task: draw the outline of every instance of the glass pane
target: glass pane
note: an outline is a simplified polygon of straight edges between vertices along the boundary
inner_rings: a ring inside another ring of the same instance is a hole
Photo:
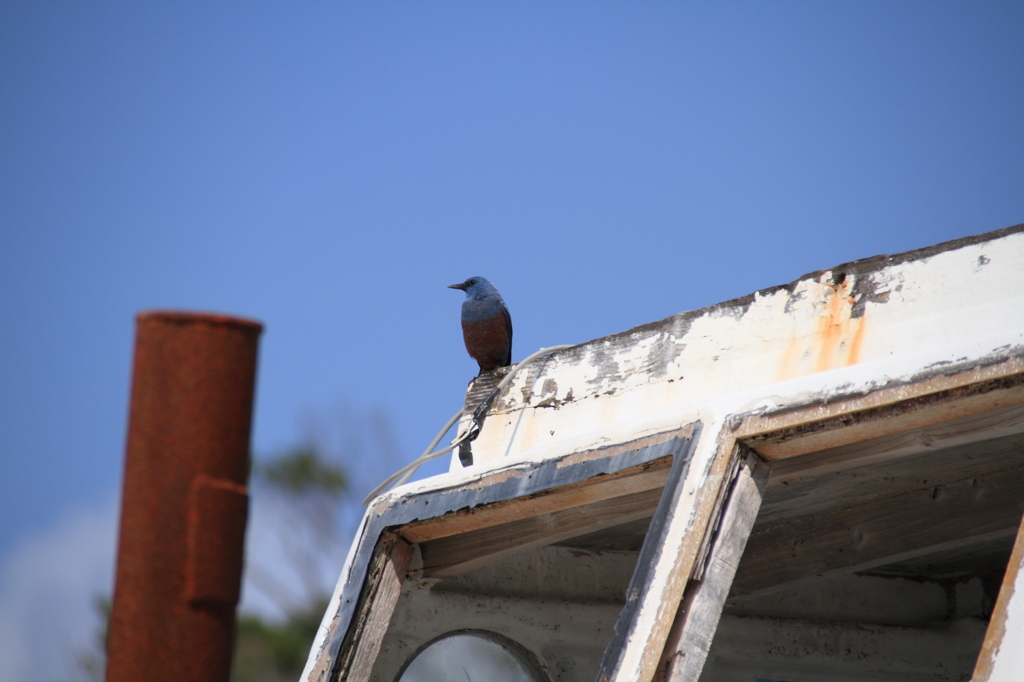
[[[459,633],[435,641],[420,652],[400,677],[400,682],[539,682],[539,678],[531,672],[527,664],[515,653],[492,639],[473,634]]]

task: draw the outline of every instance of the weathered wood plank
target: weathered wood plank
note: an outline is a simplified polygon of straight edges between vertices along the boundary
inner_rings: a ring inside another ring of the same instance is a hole
[[[919,454],[957,447],[979,440],[981,433],[986,441],[1024,433],[1024,405],[1012,405],[1004,408],[969,415],[948,421],[898,432],[839,447],[827,449],[801,456],[783,459],[775,462],[769,488],[803,478],[811,477],[859,466],[873,465]]]
[[[714,445],[710,445],[702,469],[679,468],[674,464],[663,497],[654,516],[627,594],[627,601],[614,627],[615,633],[606,650],[597,676],[598,682],[631,682],[651,680],[656,672],[666,641],[683,596],[684,590],[707,535],[712,532],[722,502],[721,489],[730,485],[739,453],[733,436],[720,431]],[[698,430],[690,446],[695,447],[700,435]]]
[[[599,479],[670,456],[677,460],[688,460],[692,453],[692,442],[699,429],[699,422],[675,429],[596,449],[577,452],[538,462],[524,463],[493,471],[455,486],[397,498],[383,495],[370,505],[356,540],[357,544],[343,588],[332,600],[325,641],[319,641],[310,663],[310,674],[305,678],[311,682],[323,682],[331,671],[337,670],[342,651],[350,640],[356,618],[363,605],[361,597],[381,536],[386,530],[409,526],[443,516],[449,517],[457,510],[479,509],[515,498],[528,498],[584,480]]]
[[[768,460],[775,461],[837,447],[1024,403],[1024,358],[1014,357],[997,363],[951,374],[942,374],[925,380],[875,391],[867,395],[846,397],[829,403],[812,405],[760,415],[750,415],[737,425],[734,435]]]
[[[409,524],[397,530],[408,541],[414,543],[424,543],[442,538],[479,530],[524,518],[557,511],[639,492],[663,489],[673,457],[667,456],[628,469],[563,486],[477,508],[459,510],[431,519]]]
[[[790,459],[774,463],[772,478],[769,483],[758,520],[759,526],[766,526],[790,517],[827,513],[838,509],[882,500],[918,490],[1020,466],[1024,449],[1024,434],[1016,434],[944,448],[823,473],[817,476],[792,478],[776,486],[775,478],[779,468],[784,468]]]
[[[723,479],[725,484],[720,485],[713,503],[713,510],[708,520],[707,528],[700,543],[699,548],[691,569],[690,580],[700,581],[707,566],[712,542],[720,526],[727,497],[731,494],[733,485],[746,459],[753,451],[740,447],[734,447],[736,452]]]
[[[1007,637],[1006,628],[1011,602],[1024,601],[1024,590],[1016,589],[1024,577],[1024,521],[1018,529],[1016,539],[982,645],[971,682],[1009,682],[1019,670],[1013,671],[1013,663],[1006,661],[999,663],[999,672],[993,676],[1001,651],[1007,652],[1004,656],[1012,656],[1015,649],[1019,650],[1020,642],[1006,641]],[[1017,610],[1024,610],[1017,604]]]
[[[620,524],[581,536],[558,542],[558,546],[582,549],[590,551],[606,551],[613,550],[639,552],[647,535],[651,520],[650,516],[638,520]]]
[[[605,650],[597,676],[598,682],[609,682],[616,674],[625,679],[627,675],[621,672],[628,649],[628,641],[637,626],[637,615],[645,600],[650,598],[652,577],[663,558],[677,563],[679,559],[692,561],[698,547],[695,541],[690,552],[667,552],[670,556],[666,558],[665,538],[671,527],[672,520],[688,476],[693,455],[703,429],[699,425],[687,446],[687,452],[676,455],[656,510],[650,522],[626,596],[626,602],[619,615],[613,628],[614,634]],[[692,569],[692,563],[688,563],[686,570]]]
[[[420,546],[423,559],[423,574],[427,577],[447,577],[489,564],[511,554],[562,541],[569,538],[594,532],[603,528],[651,516],[657,506],[662,493],[660,487],[525,518],[423,543]]]
[[[663,589],[655,598],[655,590],[648,590],[645,596],[652,600],[657,599],[654,617],[646,635],[637,638],[644,643],[641,648],[639,666],[632,671],[625,667],[621,668],[616,679],[623,682],[635,680],[651,680],[654,675],[685,590],[686,585],[719,509],[721,487],[729,484],[729,474],[738,455],[736,442],[730,437],[720,434],[708,475],[703,484],[697,489],[690,523],[674,556],[663,551],[663,555],[668,554],[667,579]],[[679,513],[681,504],[678,498],[672,510],[673,515]]]
[[[376,547],[357,607],[354,621],[342,645],[331,679],[358,682],[368,681],[379,650],[401,592],[401,587],[413,555],[413,548],[395,533],[385,531]]]
[[[719,529],[712,543],[707,566],[702,581],[690,583],[670,632],[655,680],[670,680],[674,682],[696,682],[703,668],[727,597],[751,530],[755,522],[771,467],[751,453],[745,460],[726,501]]]
[[[1017,468],[922,489],[894,497],[827,513],[790,519],[753,531],[733,584],[733,595],[750,594],[802,579],[834,572],[854,572],[989,538],[1015,533],[1024,509],[1024,468]]]

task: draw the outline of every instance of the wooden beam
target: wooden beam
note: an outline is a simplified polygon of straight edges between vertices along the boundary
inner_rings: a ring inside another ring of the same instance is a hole
[[[733,584],[733,596],[751,594],[803,579],[835,572],[856,572],[946,549],[1013,534],[1017,528],[1024,510],[1024,467],[929,487],[889,498],[825,513],[790,519],[753,531]]]
[[[526,517],[541,515],[640,492],[663,489],[673,457],[666,456],[617,472],[593,478],[484,506],[457,510],[439,517],[411,523],[396,529],[409,543],[421,543],[496,526]]]
[[[1007,624],[1011,603],[1015,601],[1014,610],[1018,613],[1024,610],[1024,590],[1017,589],[1024,580],[1024,521],[1018,530],[1014,546],[989,623],[972,678],[972,682],[1002,682],[1014,679],[1019,670],[1013,671],[1013,661],[1002,661],[997,672],[996,668],[1001,652],[1008,658],[1020,649],[1020,625],[1017,632],[1012,634],[1007,642]]]
[[[677,613],[654,681],[696,682],[704,666],[723,608],[751,530],[755,522],[771,467],[753,454],[748,454],[732,486],[722,514],[720,526],[712,543],[707,566],[702,580],[689,585]]]
[[[597,676],[598,682],[646,682],[654,677],[686,586],[708,534],[712,533],[725,499],[721,491],[729,486],[738,467],[739,452],[731,435],[719,431],[714,445],[710,445],[698,469],[681,460],[674,463],[662,499],[652,520],[627,595],[626,602],[613,629],[615,633],[607,646]],[[696,431],[689,447],[695,448],[700,437],[700,431]]]
[[[487,565],[509,555],[651,516],[654,512],[662,495],[662,488],[654,488],[582,505],[527,517],[422,543],[423,575],[427,577],[447,577]]]
[[[413,553],[413,548],[394,532],[384,531],[374,552],[352,624],[343,643],[331,676],[331,680],[344,680],[348,682],[365,682],[369,679],[384,636],[389,626]]]
[[[829,473],[857,466],[862,466],[968,444],[982,439],[991,440],[1024,432],[1024,405],[1011,405],[1003,408],[969,415],[916,429],[911,429],[805,455],[778,460],[773,467],[769,487],[781,485],[790,481]]]
[[[580,482],[610,480],[626,470],[644,471],[658,468],[657,460],[671,456],[673,463],[689,460],[700,423],[693,423],[674,430],[644,436],[635,440],[540,461],[518,463],[490,471],[453,486],[402,496],[381,496],[371,504],[357,535],[356,546],[340,592],[336,593],[329,608],[330,619],[325,617],[326,632],[319,636],[307,681],[322,682],[334,677],[343,650],[347,652],[351,646],[354,623],[367,608],[364,591],[367,576],[375,564],[380,538],[388,531],[431,525],[427,520],[445,516],[445,521],[438,526],[444,536],[450,529],[447,524],[475,515],[467,512],[505,504],[514,498],[524,500],[544,498],[548,492],[570,487]]]
[[[720,494],[722,487],[727,485],[738,453],[735,440],[720,433],[708,474],[694,496],[693,506],[680,542],[671,552],[665,538],[673,530],[666,526],[665,533],[660,539],[661,545],[658,560],[659,568],[667,567],[666,580],[661,590],[645,589],[641,606],[654,607],[653,622],[640,629],[637,622],[631,630],[641,644],[639,665],[633,671],[623,667],[618,672],[615,682],[628,682],[653,679],[670,630],[695,564],[701,555],[705,540],[724,500]],[[679,515],[681,520],[687,516],[679,509],[687,506],[679,500],[687,480],[683,480],[670,504],[671,516]],[[665,558],[668,565],[661,563]],[[674,519],[668,523],[673,526]]]
[[[777,468],[783,468],[788,461],[775,462],[758,521],[758,528],[767,527],[786,519],[828,513],[843,508],[879,502],[928,487],[933,487],[972,477],[982,477],[992,473],[1020,467],[1024,461],[1021,456],[1024,439],[1020,433],[991,440],[981,440],[948,448],[943,448],[882,462],[831,471],[816,476],[794,477],[780,485],[774,485]]]
[[[926,426],[958,418],[1024,403],[1024,358],[1012,357],[1001,362],[949,374],[942,374],[917,382],[880,389],[865,395],[850,396],[827,403],[819,403],[744,417],[734,430],[735,436],[771,462]]]

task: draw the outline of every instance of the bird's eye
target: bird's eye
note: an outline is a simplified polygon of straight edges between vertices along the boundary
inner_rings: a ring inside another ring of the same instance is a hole
[[[472,280],[469,280],[469,285],[475,285],[477,282],[478,281],[474,279],[470,279]]]

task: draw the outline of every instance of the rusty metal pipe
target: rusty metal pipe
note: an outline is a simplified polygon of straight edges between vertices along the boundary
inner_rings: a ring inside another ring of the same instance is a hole
[[[228,682],[235,634],[235,610],[239,597],[248,497],[249,450],[258,338],[263,326],[251,320],[205,314],[149,311],[138,315],[114,596],[109,631],[106,682]]]

